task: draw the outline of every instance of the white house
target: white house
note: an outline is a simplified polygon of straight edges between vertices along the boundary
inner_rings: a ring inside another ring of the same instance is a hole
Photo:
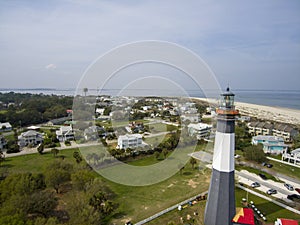
[[[143,145],[142,142],[142,135],[138,134],[125,134],[127,135],[122,135],[118,137],[118,148],[123,149],[132,148],[141,147]]]
[[[207,124],[203,123],[199,123],[195,124],[192,123],[188,125],[188,131],[189,135],[193,136],[196,135],[197,139],[205,138],[208,137],[212,128],[212,125]]]
[[[259,143],[263,144],[263,149],[265,153],[279,154],[282,153],[287,150],[288,145],[284,144],[284,139],[281,137],[271,136],[267,136],[260,135],[252,137],[252,144],[255,145],[259,144]]]
[[[74,140],[74,133],[72,127],[73,126],[61,126],[59,130],[56,131],[56,135],[57,139],[61,142],[68,140]]]
[[[22,133],[18,137],[18,143],[20,147],[23,147],[32,144],[32,145],[36,145],[42,143],[43,141],[43,135],[40,133],[33,130],[29,130],[29,131]]]
[[[1,123],[0,121],[0,132],[7,131],[11,131],[12,129],[12,127],[10,123],[8,122]]]

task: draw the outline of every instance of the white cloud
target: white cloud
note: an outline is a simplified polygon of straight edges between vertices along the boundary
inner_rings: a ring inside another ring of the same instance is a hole
[[[54,70],[58,67],[54,64],[49,64],[45,66],[45,69],[48,70]]]

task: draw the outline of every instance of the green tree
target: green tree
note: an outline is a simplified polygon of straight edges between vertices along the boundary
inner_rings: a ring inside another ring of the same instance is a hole
[[[165,160],[168,154],[168,150],[167,149],[163,149],[162,153],[163,153]]]
[[[41,215],[44,217],[48,217],[53,212],[56,207],[58,203],[56,198],[52,192],[46,191],[40,191],[32,194],[27,200],[27,214],[34,214]]]
[[[160,156],[160,153],[157,151],[154,152],[154,158],[155,156],[156,160],[158,160]]]
[[[262,144],[257,144],[259,145],[252,145],[245,148],[244,152],[244,156],[247,160],[254,161],[260,163],[268,161],[263,150],[263,148]]]
[[[87,188],[91,183],[94,179],[94,177],[92,173],[86,170],[81,170],[72,174],[71,177],[72,183],[75,188],[75,189],[80,190],[84,190],[85,192]]]
[[[78,164],[82,161],[82,157],[80,153],[78,151],[74,151],[73,156]]]
[[[84,87],[86,88],[83,88],[83,91],[86,98],[87,91],[88,93],[88,88]]]
[[[293,146],[296,150],[296,148],[300,148],[300,134],[298,134],[295,138],[294,136],[294,141],[293,142],[294,146]]]
[[[48,166],[47,171],[45,175],[45,181],[48,187],[51,187],[55,189],[56,193],[59,193],[62,183],[63,184],[71,179],[71,175],[70,175],[73,169],[72,165],[67,163],[65,163],[62,161],[56,161]]]
[[[195,158],[191,157],[190,161],[189,161],[192,166],[193,170],[195,166],[195,165],[197,162]]]
[[[1,163],[5,161],[5,156],[1,149],[0,150],[0,165],[1,167]]]
[[[56,156],[57,158],[57,154],[59,153],[59,150],[55,148],[53,148],[52,150],[51,148],[51,152],[55,158]]]

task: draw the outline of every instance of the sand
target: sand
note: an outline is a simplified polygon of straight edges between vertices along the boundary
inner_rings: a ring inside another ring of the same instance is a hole
[[[268,106],[252,104],[248,103],[236,102],[235,105],[236,105],[236,109],[239,110],[240,114],[258,118],[264,120],[270,120],[283,123],[287,123],[295,125],[300,125],[300,110],[285,108]],[[208,102],[212,104],[217,104],[217,101],[212,99],[199,98],[195,98],[197,99]]]

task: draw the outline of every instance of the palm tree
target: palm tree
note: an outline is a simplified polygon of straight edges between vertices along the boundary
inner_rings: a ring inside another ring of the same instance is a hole
[[[85,95],[85,98],[88,91],[88,88],[84,87],[86,88],[83,88],[83,91]]]
[[[167,149],[163,149],[162,153],[163,153],[165,160],[166,158],[168,153]]]

